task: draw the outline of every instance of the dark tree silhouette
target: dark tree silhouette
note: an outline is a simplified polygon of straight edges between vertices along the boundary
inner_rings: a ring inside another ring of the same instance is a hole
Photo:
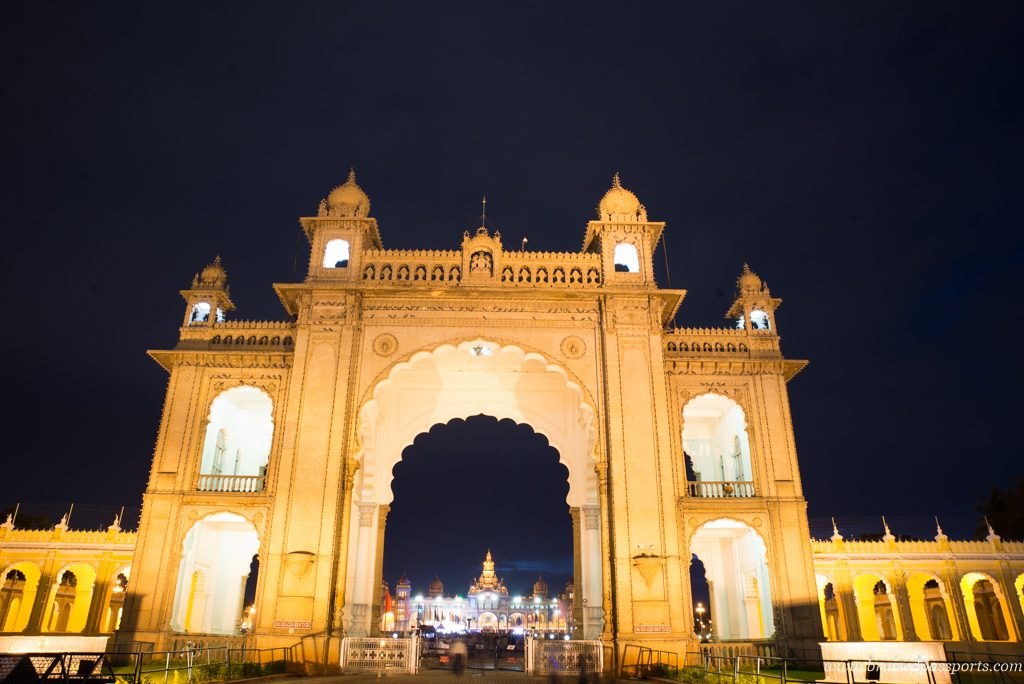
[[[979,513],[978,528],[978,536],[983,539],[987,534],[986,517],[996,533],[1005,540],[1024,540],[1024,475],[1019,475],[1006,487],[993,486],[987,495],[980,495],[974,509]]]

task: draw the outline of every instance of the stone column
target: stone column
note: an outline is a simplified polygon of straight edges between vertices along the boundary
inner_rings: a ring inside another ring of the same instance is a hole
[[[913,616],[910,607],[910,599],[908,590],[906,584],[906,577],[904,572],[901,571],[896,573],[893,589],[894,594],[893,598],[896,604],[895,608],[899,618],[903,641],[920,641],[913,620]]]
[[[352,550],[355,554],[356,563],[353,587],[351,624],[350,631],[352,636],[365,636],[369,634],[373,595],[372,588],[368,586],[373,578],[375,555],[372,555],[373,521],[377,505],[372,503],[362,503],[357,505],[359,510],[359,525],[356,548]]]
[[[377,523],[377,536],[374,572],[373,596],[371,620],[371,631],[379,630],[383,615],[380,600],[380,589],[383,581],[382,572],[383,556],[386,527],[386,520],[390,509],[390,505],[380,505]]]
[[[601,573],[602,556],[601,549],[600,508],[596,505],[586,505],[581,508],[583,526],[580,548],[582,576],[582,584],[578,592],[583,598],[583,639],[599,639],[604,629],[604,615]]]

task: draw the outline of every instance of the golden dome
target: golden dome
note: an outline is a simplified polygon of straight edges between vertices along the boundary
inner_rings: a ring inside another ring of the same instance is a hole
[[[332,190],[326,201],[326,208],[328,216],[351,217],[368,217],[370,206],[369,198],[356,182],[355,170],[351,169],[346,182]]]
[[[538,580],[534,583],[533,588],[533,596],[538,597],[542,597],[546,598],[548,596],[549,592],[548,586],[544,580],[540,577],[538,577]]]
[[[429,585],[428,591],[428,595],[431,597],[443,596],[444,592],[444,587],[442,582],[436,574],[434,579]]]
[[[601,199],[598,206],[598,218],[602,221],[611,221],[646,222],[647,218],[646,210],[634,193],[622,186],[618,173],[615,173],[612,186]]]
[[[745,263],[743,269],[743,271],[738,279],[737,283],[740,293],[759,293],[762,289],[762,279],[750,270],[749,266]]]
[[[222,267],[219,255],[194,278],[193,287],[211,287],[222,288],[226,282],[227,277],[225,269]]]

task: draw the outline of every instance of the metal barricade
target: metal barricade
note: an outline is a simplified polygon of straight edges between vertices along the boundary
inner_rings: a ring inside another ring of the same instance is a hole
[[[527,672],[536,675],[578,675],[582,672],[589,673],[599,673],[603,671],[604,663],[603,643],[598,640],[551,640],[528,638],[526,642],[525,656]]]
[[[402,638],[380,638],[346,637],[341,642],[340,664],[343,671],[352,672],[375,672],[379,674],[415,674],[419,667],[419,649],[416,637]]]

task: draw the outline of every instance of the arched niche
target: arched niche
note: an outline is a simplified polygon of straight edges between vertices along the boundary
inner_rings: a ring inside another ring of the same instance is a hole
[[[841,641],[847,639],[847,631],[845,623],[845,609],[839,597],[836,583],[828,576],[818,572],[816,579],[818,598],[824,637],[830,641]]]
[[[219,512],[198,520],[184,536],[170,624],[175,632],[226,635],[238,634],[242,615],[245,580],[250,570],[250,564],[259,547],[258,533],[251,523],[241,515],[228,512]]]
[[[692,398],[683,407],[683,423],[682,438],[684,449],[697,482],[732,483],[753,482],[753,476],[750,445],[745,414],[741,406],[730,398],[717,393],[707,393]],[[734,485],[732,489],[719,487],[702,487],[696,491],[702,495],[734,496],[742,494],[741,489]]]
[[[948,641],[958,639],[955,616],[953,610],[952,601],[942,580],[934,573],[921,571],[913,573],[908,577],[906,582],[910,611],[914,626],[914,631],[919,639]]]
[[[350,257],[350,246],[348,241],[339,238],[328,241],[325,247],[324,252],[323,267],[329,269],[345,268],[348,266]]]
[[[854,595],[862,637],[866,641],[903,640],[903,632],[896,597],[890,582],[880,574],[873,572],[864,572],[855,576],[853,580]]]
[[[85,629],[97,576],[94,567],[88,563],[71,563],[66,565],[55,575],[55,579],[49,591],[42,623],[44,632],[79,633]]]
[[[990,575],[980,572],[969,572],[962,577],[960,583],[969,625],[974,638],[979,641],[1006,641],[1010,639],[1012,619],[1007,600],[999,583]]]
[[[273,440],[273,401],[263,390],[249,386],[241,386],[226,390],[217,395],[211,403],[200,461],[200,489],[212,491],[262,491]]]
[[[761,536],[746,523],[727,517],[703,523],[694,533],[690,541],[690,550],[704,565],[709,586],[711,607],[716,637],[723,640],[738,639],[770,639],[774,633],[774,624],[766,544]]]
[[[5,567],[0,575],[0,625],[0,632],[20,632],[26,630],[36,598],[42,571],[35,563],[25,561],[14,563]]]

